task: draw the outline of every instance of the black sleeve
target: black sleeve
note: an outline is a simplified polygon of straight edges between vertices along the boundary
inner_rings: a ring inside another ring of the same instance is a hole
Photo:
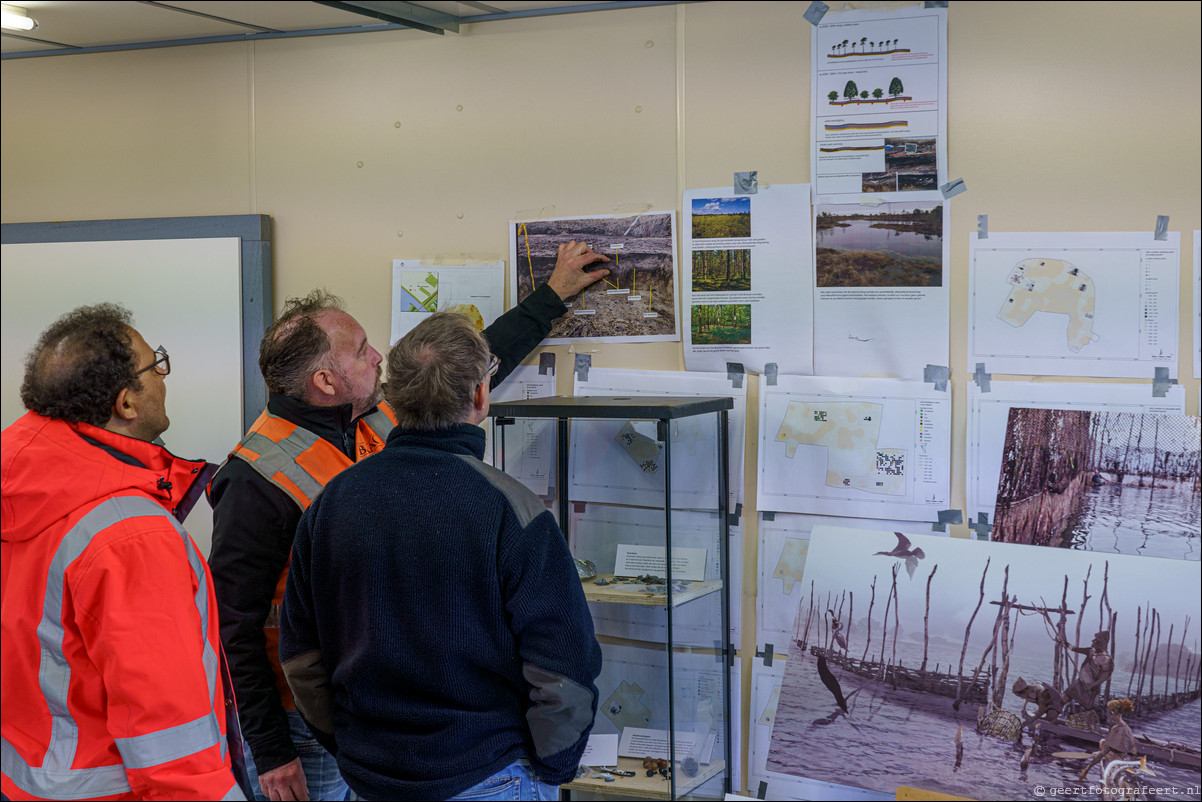
[[[550,332],[554,320],[566,311],[564,303],[548,285],[542,284],[520,304],[500,317],[483,332],[492,352],[500,361],[499,369],[492,379],[490,387],[495,388],[509,375]]]
[[[274,591],[280,574],[287,564],[300,512],[298,505],[241,459],[231,458],[211,483],[209,499],[214,511],[212,545],[209,561],[218,605],[220,632],[235,690],[243,736],[251,748],[259,775],[297,758],[269,657],[263,627],[271,608]]]

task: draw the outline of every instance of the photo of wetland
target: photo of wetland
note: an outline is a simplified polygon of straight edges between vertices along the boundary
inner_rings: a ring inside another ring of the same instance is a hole
[[[943,280],[943,203],[935,202],[926,204],[887,203],[875,208],[842,205],[816,207],[816,269],[817,287],[940,287]]]
[[[1200,560],[1200,420],[1197,416],[1119,412],[1014,408],[1010,412],[1002,459],[992,540],[1092,551]]]
[[[893,794],[900,785],[971,799],[1030,800],[1056,788],[1061,799],[1199,799],[1202,714],[1199,639],[1200,600],[1197,592],[1197,565],[1190,562],[922,535],[816,526],[811,536],[768,755],[768,770]]]

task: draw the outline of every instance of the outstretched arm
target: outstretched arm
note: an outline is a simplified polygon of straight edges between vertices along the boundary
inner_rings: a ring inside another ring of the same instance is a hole
[[[573,241],[559,245],[557,263],[546,285],[541,285],[518,305],[504,314],[483,332],[491,351],[500,361],[499,369],[490,382],[494,389],[509,375],[550,332],[555,319],[566,312],[565,301],[583,289],[609,275],[609,269],[599,269],[589,272],[583,268],[598,262],[609,262],[608,257],[594,252],[586,244]]]

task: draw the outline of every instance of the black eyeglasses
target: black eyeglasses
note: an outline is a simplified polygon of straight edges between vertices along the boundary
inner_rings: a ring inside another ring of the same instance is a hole
[[[157,356],[154,362],[150,365],[136,371],[134,375],[137,376],[152,369],[160,375],[165,376],[170,375],[170,358],[164,347],[160,345],[154,352]]]
[[[490,359],[487,375],[489,377],[495,376],[498,371],[500,364],[500,359],[493,354]]]

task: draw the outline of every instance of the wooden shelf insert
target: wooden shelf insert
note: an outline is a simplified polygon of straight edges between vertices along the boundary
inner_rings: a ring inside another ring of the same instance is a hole
[[[602,770],[592,771],[584,777],[562,786],[568,790],[589,792],[646,799],[672,799],[671,782],[658,774],[648,778],[640,758],[628,758],[620,757],[617,768],[636,772],[635,777],[615,777],[614,781],[608,782],[592,776]],[[712,763],[701,765],[696,777],[685,777],[682,771],[676,778],[676,797],[682,797],[712,778],[721,774],[725,768],[724,760],[716,760]],[[724,792],[720,790],[715,798],[721,798]]]
[[[656,593],[648,592],[648,586],[641,583],[618,583],[599,586],[595,584],[597,580],[604,579],[608,582],[614,582],[615,578],[613,574],[600,574],[592,579],[583,580],[583,587],[587,601],[638,605],[654,607],[667,607],[667,597],[665,593]],[[715,592],[722,588],[722,580],[688,581],[684,580],[684,590],[679,590],[672,594],[672,603],[674,607]]]

